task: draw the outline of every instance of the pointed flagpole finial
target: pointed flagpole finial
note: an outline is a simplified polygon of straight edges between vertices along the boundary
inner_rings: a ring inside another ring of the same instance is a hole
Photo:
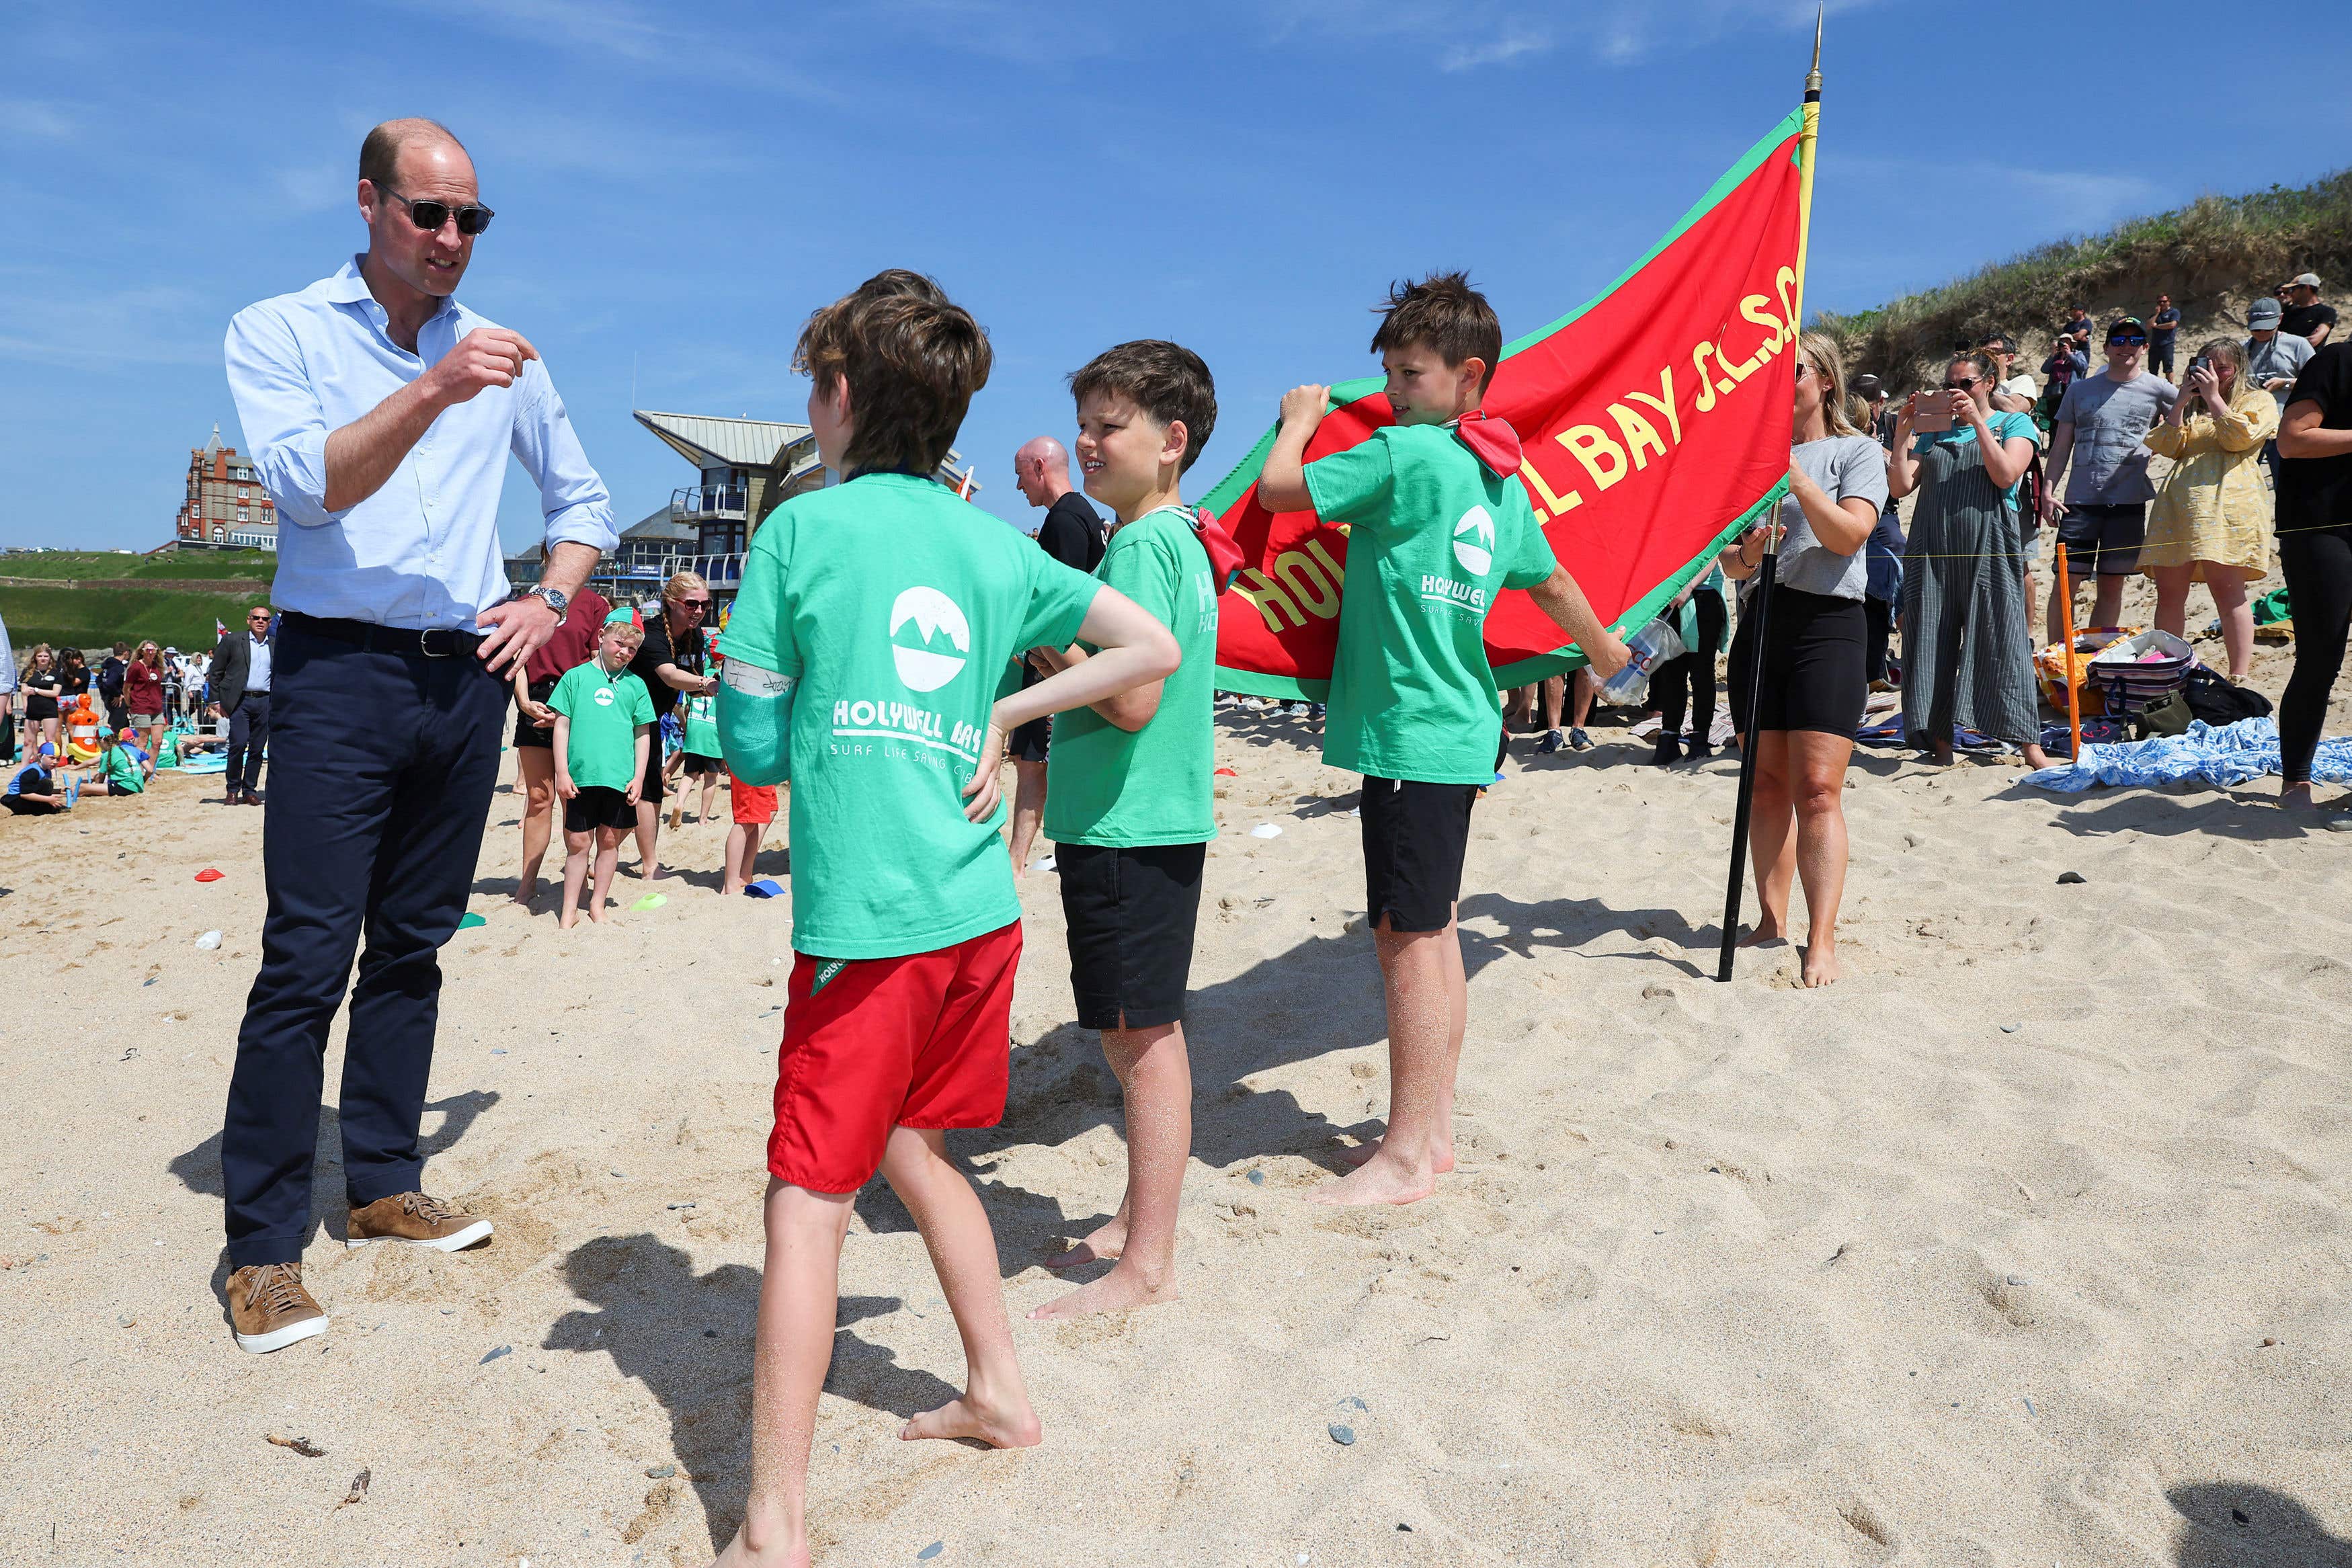
[[[1816,33],[1814,42],[1811,67],[1806,81],[1807,91],[1811,94],[1818,94],[1822,87],[1822,78],[1820,67],[1823,23],[1825,16],[1825,4],[1817,6]]]

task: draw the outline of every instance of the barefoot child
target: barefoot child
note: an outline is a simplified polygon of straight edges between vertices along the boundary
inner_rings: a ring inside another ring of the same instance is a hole
[[[621,841],[636,825],[635,812],[656,722],[650,696],[641,679],[627,668],[644,637],[633,609],[621,607],[612,610],[600,633],[595,657],[563,674],[547,703],[556,715],[553,741],[557,792],[563,800],[566,856],[560,926],[569,929],[576,924],[593,843],[594,854],[593,883],[587,908],[588,919],[601,924]]]
[[[1490,783],[1501,705],[1481,631],[1501,589],[1524,589],[1604,675],[1622,666],[1628,654],[1551,553],[1516,473],[1521,460],[1516,434],[1479,406],[1501,351],[1500,326],[1486,300],[1457,272],[1392,289],[1370,347],[1381,355],[1395,425],[1376,429],[1362,443],[1305,465],[1302,454],[1329,407],[1328,388],[1304,385],[1285,395],[1280,429],[1264,466],[1258,493],[1273,511],[1312,510],[1324,523],[1350,526],[1323,761],[1363,775],[1361,815],[1369,914],[1384,984],[1390,1035],[1391,1106],[1384,1137],[1356,1171],[1316,1196],[1332,1204],[1407,1203],[1426,1196],[1454,1163],[1451,1112],[1467,1014],[1466,983],[1454,915],[1472,810],[1481,786]]]
[[[1166,677],[1181,658],[1169,632],[1122,595],[1061,564],[931,480],[992,361],[985,334],[928,278],[892,269],[812,316],[798,342],[794,365],[812,378],[808,413],[821,459],[843,482],[787,499],[754,537],[729,632],[719,723],[730,768],[758,785],[790,778],[793,963],[767,1155],[766,1253],[753,1369],[752,1475],[742,1526],[719,1560],[726,1565],[809,1563],[804,1507],[807,1459],[835,1336],[840,1254],[855,1194],[879,1168],[916,1220],[957,1324],[969,1369],[963,1396],[909,1421],[899,1435],[1026,1447],[1041,1436],[1013,1354],[992,1233],[977,1192],[946,1155],[944,1129],[992,1125],[1003,1113],[1020,909],[1003,840],[997,779],[1007,731],[1020,723]],[[998,677],[1016,652],[1086,638],[1097,655],[991,705]]]
[[[777,809],[777,786],[752,786],[730,771],[728,778],[732,822],[727,841],[722,894],[731,895],[741,894],[749,883],[756,880],[755,866],[765,826],[773,821]]]
[[[697,815],[698,823],[709,821],[713,799],[724,771],[715,717],[716,697],[710,694],[689,695],[680,706],[684,714],[684,738],[681,766],[686,778],[700,781],[700,794]],[[680,789],[671,825],[677,827],[683,811],[685,790]]]
[[[1213,699],[1218,601],[1212,567],[1179,487],[1215,423],[1214,383],[1200,357],[1171,342],[1138,340],[1106,350],[1071,378],[1079,422],[1076,448],[1087,493],[1118,518],[1095,576],[1147,609],[1176,636],[1183,660],[1174,675],[1056,716],[1047,761],[1044,832],[1055,843],[1078,1024],[1101,1031],[1104,1052],[1125,1093],[1129,1178],[1117,1217],[1051,1264],[1056,1268],[1117,1258],[1110,1272],[1030,1313],[1041,1319],[1135,1307],[1174,1299],[1177,1206],[1190,1144],[1192,1084],[1182,1020],[1207,841],[1214,836]],[[1084,644],[1067,653],[1043,648],[1034,656],[1054,672],[1085,661]]]

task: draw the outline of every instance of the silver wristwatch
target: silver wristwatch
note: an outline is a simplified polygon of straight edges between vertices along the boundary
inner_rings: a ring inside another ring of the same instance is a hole
[[[526,591],[523,597],[537,597],[541,599],[562,618],[566,612],[571,597],[562,590],[544,584],[538,584]]]

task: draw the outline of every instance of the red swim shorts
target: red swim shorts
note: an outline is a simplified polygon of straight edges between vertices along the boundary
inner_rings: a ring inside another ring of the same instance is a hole
[[[772,786],[764,787],[750,785],[730,774],[729,776],[730,797],[733,821],[738,824],[771,824],[775,817],[778,802],[777,789]]]
[[[1008,1087],[1011,1003],[1023,940],[1016,922],[947,948],[897,957],[842,960],[796,954],[789,986],[767,1167],[777,1179],[816,1192],[855,1192],[877,1173],[894,1127],[938,1129],[992,1126],[1003,1118]]]

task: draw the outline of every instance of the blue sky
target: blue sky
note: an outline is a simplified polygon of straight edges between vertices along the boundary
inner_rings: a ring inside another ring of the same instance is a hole
[[[1219,381],[1222,422],[1193,477],[1202,490],[1244,454],[1291,383],[1365,373],[1371,305],[1391,277],[1466,264],[1515,334],[1579,304],[1643,251],[1801,92],[1812,9],[1773,0],[1601,0],[1545,7],[1264,0],[1167,8],[888,0],[835,8],[635,4],[635,0],[412,0],[356,5],[50,5],[12,13],[0,75],[0,199],[18,227],[0,267],[0,543],[150,548],[168,537],[186,457],[216,421],[243,447],[219,361],[226,320],[245,303],[323,277],[362,242],[353,206],[357,142],[372,122],[403,113],[442,118],[469,144],[498,216],[460,296],[540,346],[625,524],[654,509],[692,472],[628,417],[635,407],[801,419],[806,393],[788,353],[806,313],[889,264],[931,272],[991,329],[998,367],[959,439],[998,516],[1034,525],[1009,480],[1014,446],[1072,423],[1063,377],[1100,348],[1130,337],[1171,337],[1202,352]],[[2352,142],[2351,50],[2336,30],[2252,52],[2206,7],[2177,4],[1954,6],[1832,4],[1809,307],[1856,309],[2048,239],[2214,192],[2305,183],[2340,164]],[[535,538],[536,497],[514,473],[501,517],[510,547]],[[2184,119],[2201,62],[2209,108]]]

